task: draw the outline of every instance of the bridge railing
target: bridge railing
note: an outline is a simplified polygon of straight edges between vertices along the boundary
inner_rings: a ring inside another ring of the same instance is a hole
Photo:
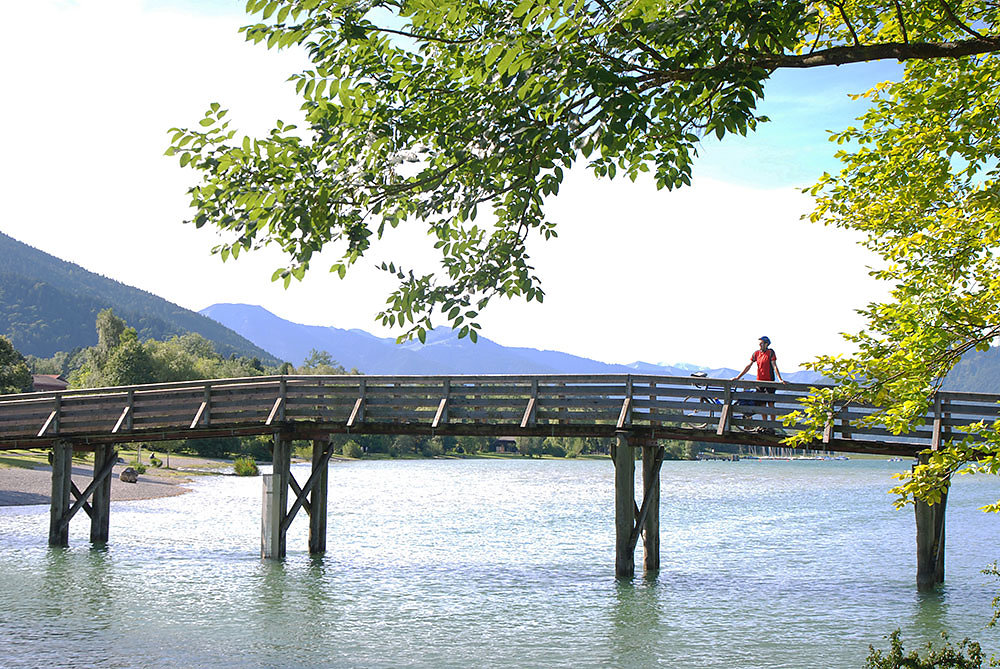
[[[592,432],[596,435],[636,427],[715,437],[772,429],[796,430],[783,425],[782,420],[814,386],[803,384],[778,384],[753,381],[627,374],[617,375],[316,376],[277,376],[197,381],[0,396],[0,448],[26,447],[62,438],[104,441],[194,437],[210,432],[261,433],[289,423],[308,423],[361,432],[364,426],[405,426],[443,431],[457,426],[488,425],[500,436],[550,429],[551,434]],[[875,410],[871,407],[854,405],[838,409],[823,437],[825,442],[851,441],[898,442],[928,445],[957,433],[958,427],[1000,419],[998,396],[969,393],[941,392],[915,432],[898,436],[879,426],[858,427],[857,421]]]

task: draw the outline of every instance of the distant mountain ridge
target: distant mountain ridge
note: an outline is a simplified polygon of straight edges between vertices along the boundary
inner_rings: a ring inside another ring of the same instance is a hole
[[[214,304],[199,313],[218,321],[281,358],[300,365],[311,349],[326,351],[343,366],[371,374],[579,374],[634,373],[684,376],[701,369],[716,378],[733,377],[738,371],[727,368],[710,369],[688,365],[664,365],[641,362],[626,364],[606,363],[561,352],[520,347],[506,347],[481,336],[477,343],[458,338],[454,330],[439,328],[429,333],[424,344],[414,340],[397,346],[393,338],[380,338],[359,329],[346,330],[334,327],[301,325],[279,318],[262,307],[242,304]],[[813,372],[803,371],[784,375],[791,381],[807,383],[815,381],[821,377]]]
[[[196,332],[212,341],[217,351],[224,356],[235,354],[258,358],[268,364],[278,364],[273,355],[217,322],[150,293],[88,271],[77,265],[57,258],[0,233],[0,333],[9,337],[21,353],[44,357],[97,343],[95,320],[99,310],[110,307],[145,339],[164,339],[189,332]]]

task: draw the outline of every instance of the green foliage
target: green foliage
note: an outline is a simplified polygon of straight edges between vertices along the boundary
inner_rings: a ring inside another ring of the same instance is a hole
[[[348,439],[341,447],[341,453],[346,457],[358,459],[362,457],[364,453],[362,446],[352,439]]]
[[[413,435],[397,435],[392,440],[389,452],[390,457],[397,458],[406,455],[416,454],[420,449],[423,439]]]
[[[233,463],[235,476],[258,476],[260,473],[258,466],[252,457],[242,456],[234,459]]]
[[[820,436],[833,406],[867,402],[882,409],[859,421],[865,425],[882,424],[898,435],[919,424],[948,373],[967,352],[987,349],[1000,333],[1000,259],[995,252],[1000,239],[1000,183],[997,169],[1000,147],[995,111],[1000,105],[1000,58],[992,54],[980,57],[907,63],[902,81],[882,84],[865,94],[872,104],[859,124],[831,137],[852,149],[838,154],[845,168],[838,176],[826,175],[811,189],[818,197],[813,220],[862,232],[865,246],[883,259],[873,274],[893,287],[888,301],[868,305],[861,313],[868,320],[864,330],[847,337],[858,352],[851,356],[821,356],[813,366],[839,385],[814,394],[790,421],[804,419],[809,428],[788,441],[801,446]],[[970,426],[986,439],[976,443],[960,437],[910,472],[900,476],[901,484],[894,489],[900,506],[915,498],[936,501],[956,471],[1000,473],[1000,422]],[[1000,505],[983,507],[994,512]]]
[[[320,351],[314,348],[310,350],[309,354],[304,361],[302,365],[295,369],[295,373],[300,374],[334,375],[345,374],[349,372],[345,368],[337,363],[327,351]],[[353,374],[359,374],[358,370],[354,369],[349,373]]]
[[[675,440],[668,440],[662,444],[664,448],[664,460],[694,460],[705,445],[695,442]],[[723,445],[712,445],[722,450]]]
[[[544,439],[539,437],[516,437],[516,446],[517,450],[522,456],[535,457],[541,456],[543,451],[543,445]]]
[[[931,57],[997,51],[997,41],[969,36],[977,30],[992,32],[999,11],[993,2],[923,3],[882,0],[722,2],[715,0],[576,1],[510,0],[471,4],[463,0],[373,0],[364,4],[287,0],[250,0],[246,11],[261,14],[260,22],[242,28],[247,40],[278,49],[304,44],[312,61],[308,69],[292,76],[309,127],[300,128],[280,122],[265,136],[250,138],[230,128],[227,111],[214,102],[194,129],[173,128],[167,153],[198,173],[201,183],[190,190],[194,225],[217,227],[226,240],[213,249],[224,260],[267,244],[282,248],[288,263],[272,275],[287,284],[304,276],[315,253],[329,244],[341,256],[329,269],[342,277],[390,229],[404,222],[425,225],[441,258],[442,271],[425,275],[393,261],[379,265],[399,282],[379,318],[423,340],[434,316],[443,317],[463,336],[477,337],[479,313],[494,295],[541,301],[544,295],[525,248],[529,235],[551,239],[557,232],[543,210],[546,197],[557,194],[568,169],[582,162],[597,176],[637,178],[648,171],[658,187],[674,188],[690,183],[692,164],[702,137],[751,132],[765,119],[755,112],[766,80],[776,68],[829,65],[883,58]],[[486,222],[475,222],[487,210]]]
[[[226,437],[195,439],[186,440],[180,445],[179,450],[197,455],[201,457],[223,459],[234,455],[248,457],[260,461],[271,461],[272,456],[269,438],[264,436],[254,437]]]
[[[979,644],[966,638],[955,645],[950,642],[946,633],[941,633],[944,643],[942,647],[936,649],[932,643],[926,645],[926,654],[922,655],[916,650],[906,653],[900,638],[900,632],[898,629],[889,635],[890,649],[886,654],[870,645],[870,652],[865,665],[866,669],[982,669],[984,657]],[[998,666],[992,662],[990,666]]]
[[[141,475],[146,473],[147,469],[146,465],[141,463],[137,462],[132,465],[136,472]]]
[[[472,455],[486,451],[489,447],[489,439],[484,437],[464,436],[455,438],[454,451]]]
[[[553,437],[544,438],[541,449],[543,454],[561,458],[566,457],[567,451],[562,442],[563,440]]]
[[[70,352],[64,351],[56,352],[51,358],[41,358],[31,355],[26,356],[26,360],[33,374],[45,374],[60,375],[67,379],[75,371],[82,367],[86,360],[86,350],[79,348]]]
[[[445,451],[443,441],[438,437],[434,437],[422,441],[419,445],[419,453],[425,457],[435,457],[442,456]]]
[[[139,341],[136,330],[127,326],[124,320],[117,317],[109,308],[100,312],[97,320],[98,344],[83,351],[76,358],[83,362],[69,375],[71,387],[100,387],[202,379],[244,377],[261,375],[265,371],[259,361],[232,356],[225,358],[217,354],[212,343],[196,332],[171,337],[168,341]]]
[[[10,339],[0,334],[0,394],[27,392],[32,389],[32,376],[26,361],[19,351],[15,349]]]
[[[993,613],[990,620],[987,624],[987,628],[995,628],[1000,620],[1000,593],[992,601]],[[982,571],[985,574],[1000,579],[1000,573],[997,562],[994,563]]]

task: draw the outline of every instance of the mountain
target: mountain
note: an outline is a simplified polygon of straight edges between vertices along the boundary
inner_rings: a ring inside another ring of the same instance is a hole
[[[9,337],[17,349],[25,354],[47,357],[59,352],[97,344],[95,321],[99,310],[110,307],[145,339],[163,339],[188,332],[197,332],[213,342],[217,351],[226,356],[233,354],[259,358],[267,364],[278,364],[274,356],[217,322],[146,292],[90,272],[75,264],[61,260],[0,233],[0,333]]]
[[[297,324],[280,318],[258,306],[239,304],[215,304],[199,312],[239,333],[256,344],[297,365],[303,361],[312,349],[326,351],[344,367],[357,369],[367,374],[582,374],[631,373],[686,376],[695,370],[704,370],[714,378],[733,377],[738,372],[726,368],[712,369],[637,362],[630,364],[611,364],[561,352],[518,347],[506,347],[481,336],[476,344],[467,338],[459,339],[456,332],[442,327],[429,333],[424,344],[414,340],[397,346],[393,338],[380,338],[361,330]],[[791,381],[812,382],[821,377],[811,372],[796,372],[785,376]]]

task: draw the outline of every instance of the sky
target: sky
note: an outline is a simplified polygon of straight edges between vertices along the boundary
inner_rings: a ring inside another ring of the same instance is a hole
[[[300,52],[276,52],[246,43],[236,30],[248,21],[242,0],[34,0],[30,23],[45,30],[8,31],[0,44],[0,127],[5,128],[0,175],[0,232],[63,259],[196,311],[219,302],[255,303],[292,322],[362,329],[384,337],[398,334],[373,320],[393,286],[383,272],[358,266],[342,281],[326,270],[337,258],[321,253],[305,280],[286,289],[269,279],[282,260],[277,250],[256,252],[225,263],[209,252],[220,239],[210,230],[181,223],[190,216],[187,192],[196,175],[165,155],[170,127],[195,125],[211,102],[223,104],[240,133],[265,133],[277,118],[293,121],[301,116],[289,75],[307,66]],[[694,169],[694,185],[674,192],[657,191],[651,181],[598,180],[582,170],[571,171],[559,195],[546,204],[560,236],[549,242],[532,241],[529,248],[547,295],[543,304],[497,301],[480,317],[483,335],[504,345],[557,350],[608,362],[683,363],[741,368],[763,334],[771,337],[782,371],[792,371],[817,355],[849,351],[840,334],[863,326],[854,310],[887,292],[867,275],[874,260],[849,232],[802,222],[812,203],[801,191],[824,172],[838,169],[827,131],[845,127],[865,108],[847,97],[898,73],[896,63],[880,63],[778,74],[769,82],[761,111],[773,119],[749,137],[706,140]],[[371,257],[373,264],[386,259],[430,263],[432,242],[420,228],[400,225]]]

